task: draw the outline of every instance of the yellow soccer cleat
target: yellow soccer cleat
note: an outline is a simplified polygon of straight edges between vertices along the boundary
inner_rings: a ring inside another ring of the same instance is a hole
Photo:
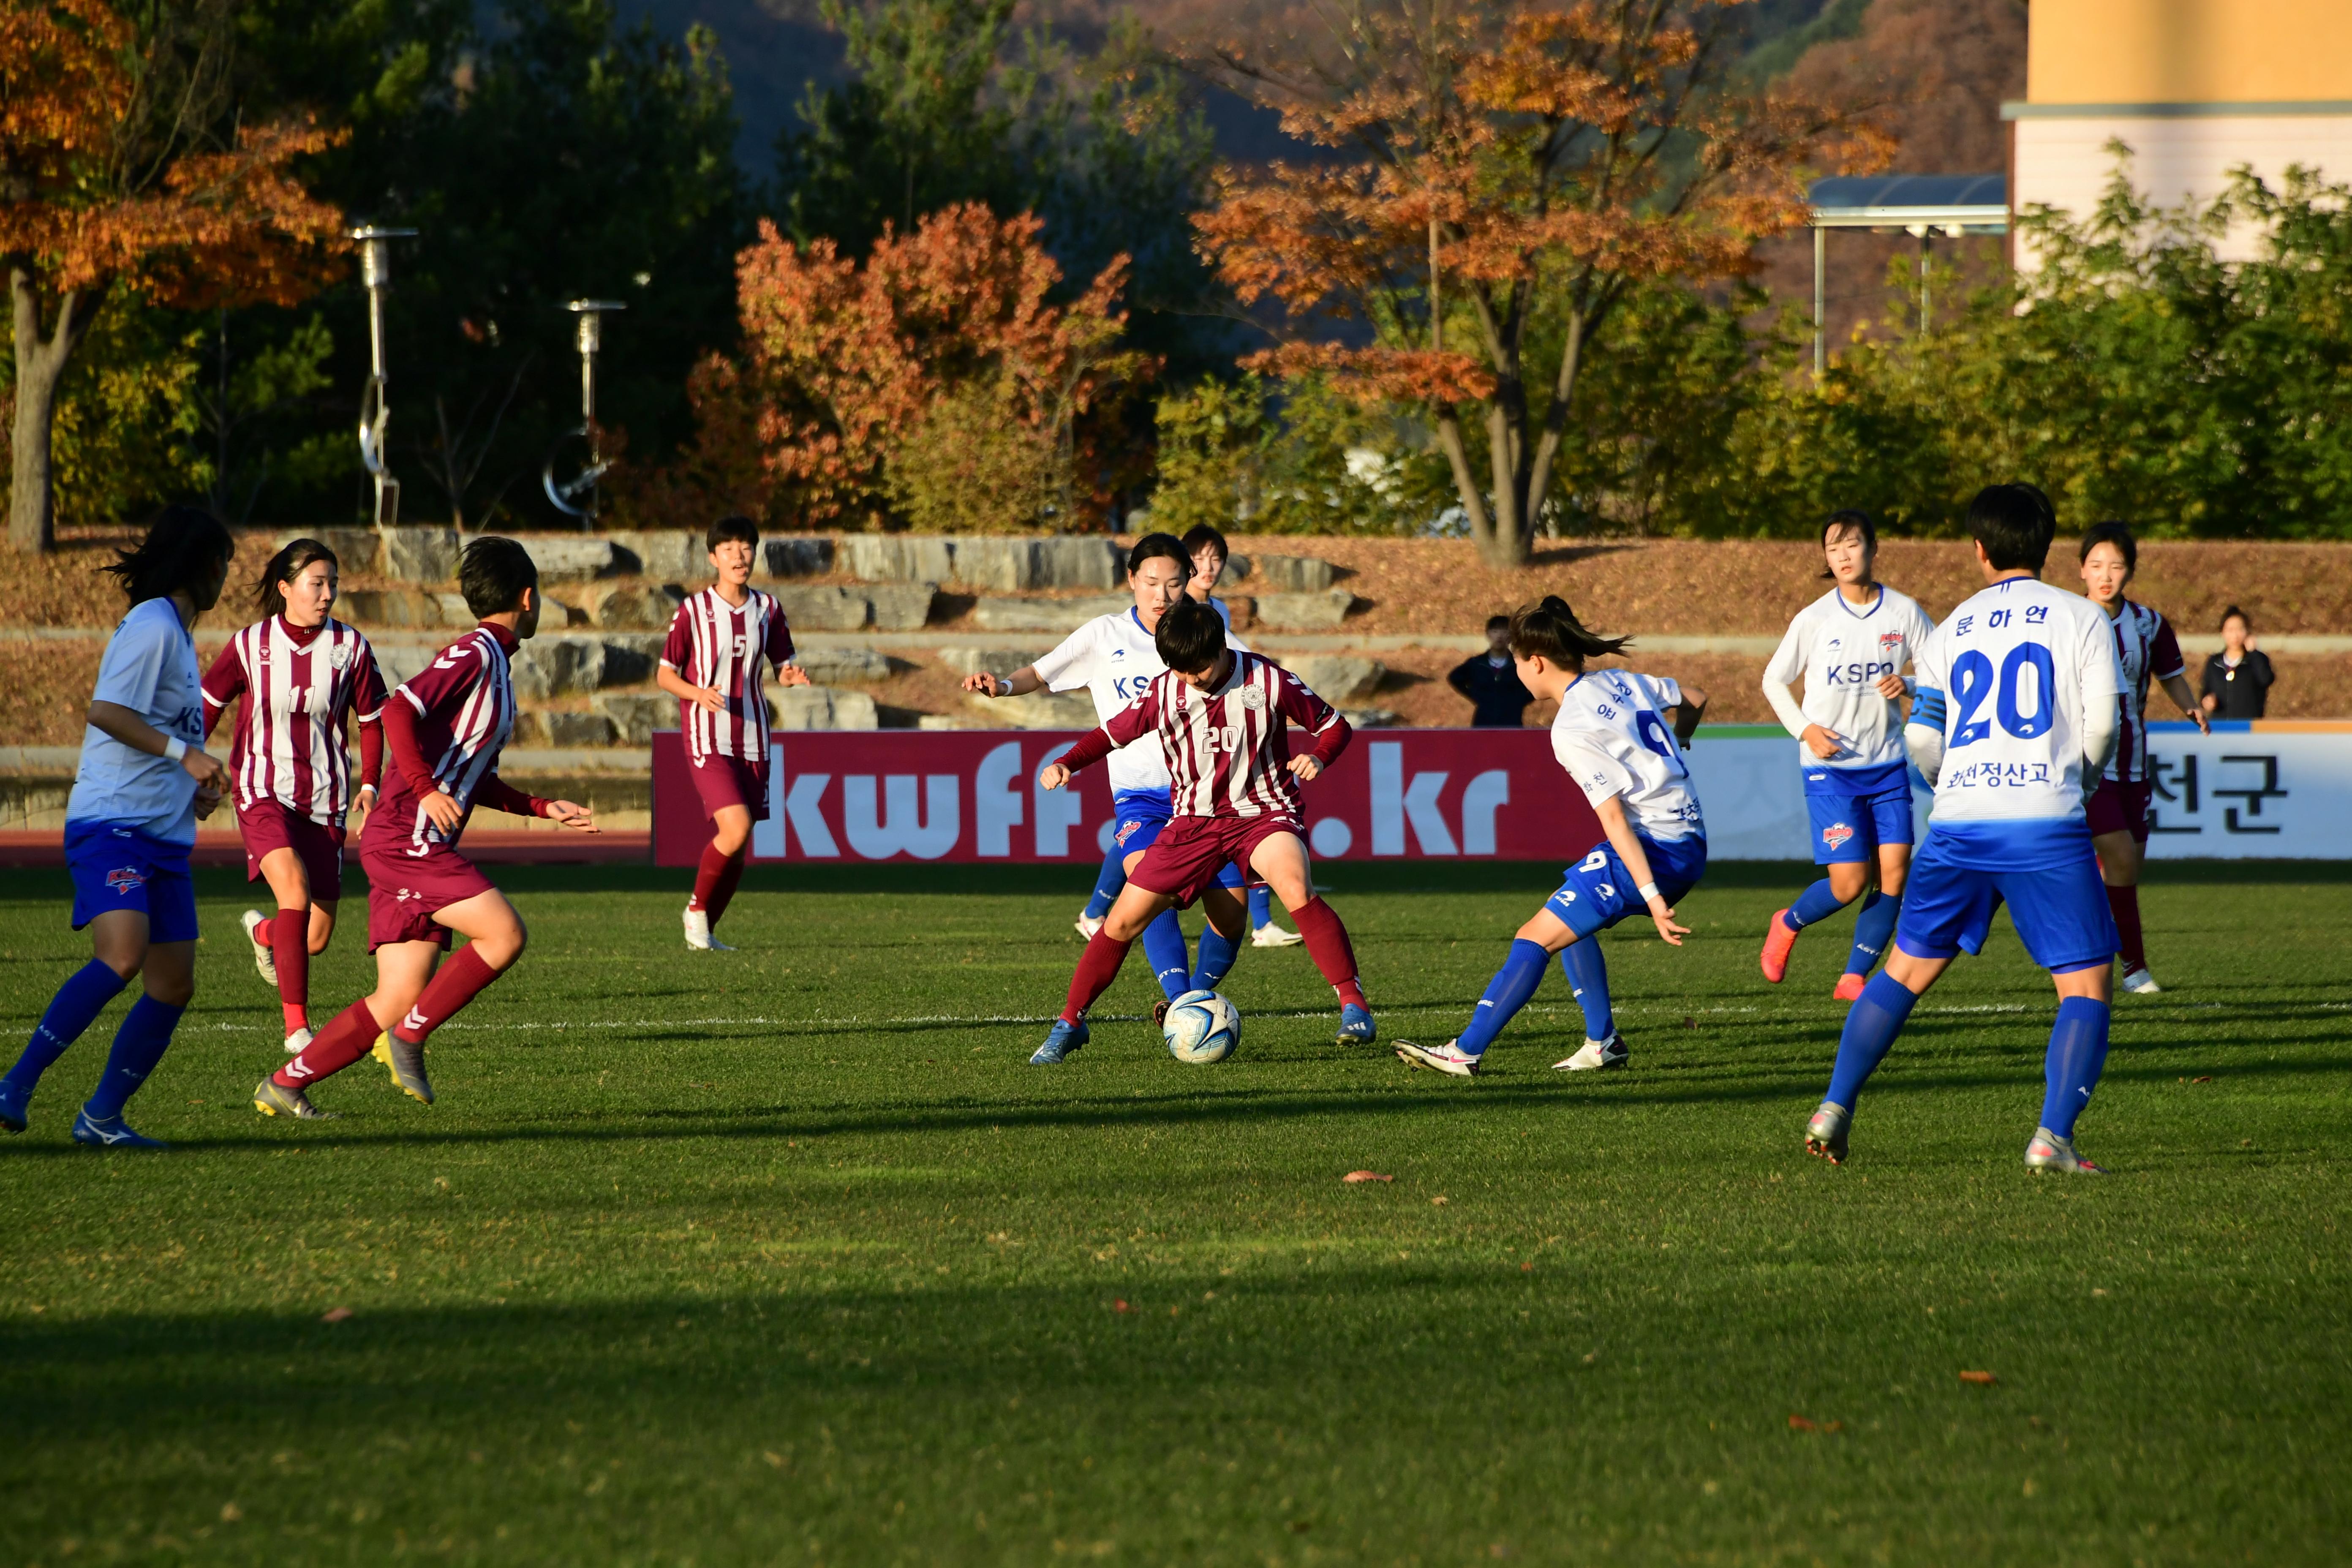
[[[373,1057],[386,1067],[396,1087],[412,1098],[426,1105],[434,1103],[435,1095],[424,1068],[423,1047],[398,1040],[385,1031],[379,1034],[371,1052]]]

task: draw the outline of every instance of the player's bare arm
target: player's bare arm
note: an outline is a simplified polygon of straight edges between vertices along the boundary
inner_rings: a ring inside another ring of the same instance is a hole
[[[189,747],[155,727],[132,710],[112,702],[93,700],[85,714],[88,723],[121,743],[151,755],[172,756],[176,747],[180,764],[203,790],[209,788],[216,803],[225,782],[225,764],[199,747]]]
[[[2196,723],[2201,733],[2210,734],[2210,729],[2207,710],[2199,701],[2190,684],[2184,675],[2178,674],[2164,678],[2161,683],[2168,695],[2185,716]]]
[[[688,681],[673,668],[665,663],[657,667],[656,682],[661,689],[683,700],[691,701],[714,715],[725,712],[726,701],[724,695],[716,689],[699,686]],[[806,683],[804,674],[801,683]],[[784,684],[795,684],[788,679]]]
[[[1622,797],[1612,795],[1595,807],[1595,813],[1612,848],[1633,876],[1663,941],[1679,947],[1691,930],[1675,923],[1675,911],[1657,889],[1643,845],[1628,820]]]
[[[1008,677],[999,677],[984,671],[967,676],[961,683],[961,690],[992,699],[1029,694],[1043,689],[1045,683],[1034,666],[1024,666]]]

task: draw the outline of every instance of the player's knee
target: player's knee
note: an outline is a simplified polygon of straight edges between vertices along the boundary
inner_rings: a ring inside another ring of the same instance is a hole
[[[145,994],[158,1003],[173,1007],[184,1007],[194,999],[194,986],[193,973],[178,974],[151,974],[147,976],[144,987]]]

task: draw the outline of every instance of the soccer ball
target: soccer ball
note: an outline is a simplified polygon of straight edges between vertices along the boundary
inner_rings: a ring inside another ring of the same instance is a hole
[[[1226,1059],[1239,1046],[1242,1027],[1239,1014],[1231,1002],[1216,991],[1196,990],[1185,993],[1171,1004],[1163,1023],[1163,1036],[1171,1054],[1181,1062],[1204,1066]]]

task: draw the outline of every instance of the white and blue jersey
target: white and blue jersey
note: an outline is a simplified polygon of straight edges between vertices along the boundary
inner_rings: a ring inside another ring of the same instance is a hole
[[[1652,875],[1668,903],[1676,902],[1696,884],[1704,871],[1706,851],[1703,815],[1666,710],[1683,702],[1678,682],[1613,668],[1583,675],[1564,692],[1550,731],[1555,758],[1596,808],[1612,798],[1619,799],[1651,865]],[[1646,907],[1632,873],[1604,837],[1566,872],[1566,879],[1546,906],[1580,936],[1589,936]]]
[[[1913,842],[1908,760],[1905,752],[1899,706],[1875,689],[1880,679],[1901,674],[1934,627],[1916,601],[1881,584],[1868,606],[1856,606],[1834,588],[1798,612],[1763,673],[1763,690],[1786,729],[1800,739],[1808,725],[1818,724],[1837,741],[1839,751],[1824,760],[1800,741],[1796,751],[1804,779],[1815,861],[1822,864],[1872,861],[1879,846]],[[1801,677],[1804,691],[1801,701],[1789,690]]]
[[[128,908],[149,915],[151,942],[193,940],[198,932],[186,856],[194,840],[195,782],[178,761],[136,750],[89,725],[67,811],[66,848],[77,891],[72,922],[78,930],[99,913]],[[93,699],[128,709],[157,729],[200,750],[205,731],[201,674],[192,637],[168,597],[139,603],[120,623],[102,657]]]
[[[1916,957],[1979,952],[1994,910],[2005,900],[2031,956],[2044,968],[2063,971],[2107,962],[2117,941],[2083,812],[2087,715],[2111,713],[2126,689],[2111,626],[2096,605],[2030,577],[1993,584],[1958,606],[1916,655],[1918,699],[1910,722],[1944,737],[1930,831],[1907,889],[1896,942]]]
[[[1153,632],[1145,629],[1133,607],[1088,621],[1032,666],[1049,690],[1063,691],[1086,689],[1093,700],[1099,722],[1107,722],[1129,706],[1166,668],[1159,654]],[[1129,851],[1147,847],[1172,814],[1170,775],[1160,741],[1154,735],[1113,751],[1106,764],[1114,800],[1116,842]],[[1227,647],[1248,652],[1244,643],[1228,631]]]

